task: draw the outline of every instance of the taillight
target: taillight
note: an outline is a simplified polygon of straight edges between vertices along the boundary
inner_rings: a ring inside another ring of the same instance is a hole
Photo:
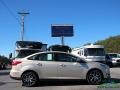
[[[22,63],[22,61],[18,61],[14,60],[12,62],[12,66],[15,66],[21,63]]]

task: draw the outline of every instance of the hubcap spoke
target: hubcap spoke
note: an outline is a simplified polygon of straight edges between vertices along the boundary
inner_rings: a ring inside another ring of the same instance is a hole
[[[93,71],[91,71],[88,78],[89,79],[91,83],[96,83],[96,84],[100,82],[101,82],[101,77],[102,79],[101,74],[99,71],[95,70]]]
[[[23,79],[22,79],[24,84],[28,86],[31,86],[35,84],[36,82],[36,76],[33,74],[35,73],[29,72],[23,75]]]

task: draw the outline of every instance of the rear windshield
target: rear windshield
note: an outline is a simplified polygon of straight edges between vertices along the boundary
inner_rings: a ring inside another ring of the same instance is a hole
[[[23,58],[29,55],[39,52],[38,50],[19,50],[21,51],[16,51],[16,58]]]

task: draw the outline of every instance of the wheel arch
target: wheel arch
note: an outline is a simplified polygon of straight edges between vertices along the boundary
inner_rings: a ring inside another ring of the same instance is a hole
[[[87,78],[87,76],[91,71],[96,70],[100,71],[101,75],[102,73],[102,78],[104,78],[104,74],[103,74],[102,70],[101,70],[97,68],[93,68],[89,70],[86,75],[86,80]]]
[[[27,72],[33,72],[37,77],[39,79],[38,73],[36,71],[32,70],[27,70],[25,71],[21,74],[21,78],[23,74]]]

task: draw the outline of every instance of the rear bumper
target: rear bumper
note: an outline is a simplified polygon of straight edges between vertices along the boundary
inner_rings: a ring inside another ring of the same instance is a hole
[[[21,75],[19,71],[13,70],[10,71],[10,76],[12,79],[19,80],[21,79]]]
[[[21,80],[21,78],[19,77],[14,77],[10,75],[9,74],[10,78],[11,78],[15,80]]]

